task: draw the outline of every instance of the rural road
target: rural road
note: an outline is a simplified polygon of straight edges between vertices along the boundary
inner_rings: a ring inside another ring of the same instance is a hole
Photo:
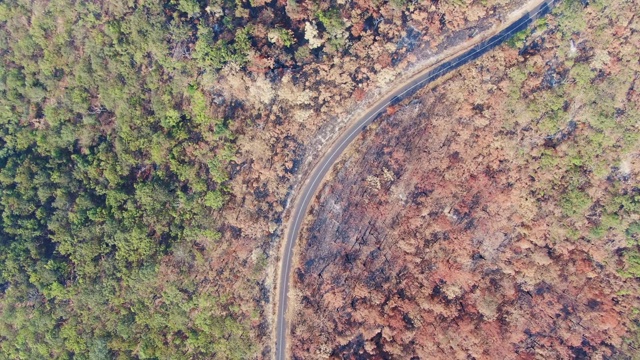
[[[557,0],[534,0],[528,2],[520,9],[514,12],[503,24],[475,37],[464,44],[460,50],[452,54],[400,84],[371,106],[363,115],[356,119],[343,131],[342,135],[325,150],[324,154],[304,181],[303,185],[293,204],[288,226],[285,232],[285,241],[280,260],[281,264],[278,280],[278,290],[276,318],[276,332],[275,337],[276,343],[275,356],[276,360],[285,360],[287,356],[287,347],[286,343],[289,326],[287,315],[288,296],[293,259],[293,249],[309,207],[325,176],[353,140],[389,106],[396,104],[406,97],[413,95],[416,91],[445,74],[479,57],[508,39],[514,34],[526,28],[536,19],[548,13]]]

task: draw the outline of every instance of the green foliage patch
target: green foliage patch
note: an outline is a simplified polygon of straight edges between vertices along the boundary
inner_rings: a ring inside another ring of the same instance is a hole
[[[605,2],[600,0],[590,1],[585,12],[585,2],[572,0],[559,2],[548,25],[554,29],[546,40],[558,40],[556,48],[549,52],[541,51],[541,55],[555,59],[542,66],[526,60],[507,72],[511,82],[508,92],[510,112],[518,119],[508,125],[517,128],[518,124],[543,140],[534,145],[525,145],[521,152],[536,170],[537,179],[542,179],[535,186],[535,193],[541,207],[562,211],[561,220],[543,219],[556,235],[553,241],[585,241],[591,246],[608,247],[609,257],[603,263],[625,279],[617,279],[629,289],[619,292],[619,296],[637,299],[637,282],[640,277],[640,198],[635,171],[630,164],[639,147],[638,124],[638,104],[633,97],[638,73],[637,63],[638,49],[616,41],[621,37],[610,30],[610,24],[619,23],[629,27],[637,25],[634,4]],[[628,315],[630,330],[626,337],[627,347],[636,353],[640,337],[638,308]],[[527,32],[521,32],[510,39],[509,46],[520,48],[530,41]],[[577,39],[589,39],[581,44]]]
[[[28,5],[19,0],[0,3],[0,78],[0,283],[4,289],[0,296],[0,357],[16,359],[60,358],[247,358],[252,351],[248,327],[224,295],[204,292],[191,276],[167,278],[160,265],[165,257],[177,258],[176,248],[192,267],[200,257],[195,242],[215,242],[220,236],[213,214],[226,204],[227,165],[235,155],[234,135],[229,120],[211,117],[208,100],[197,84],[196,76],[208,67],[218,68],[229,61],[244,62],[250,47],[249,30],[241,27],[233,41],[215,39],[209,28],[200,27],[193,61],[173,59],[173,49],[190,36],[189,24],[168,16],[175,8],[173,3],[106,2],[103,8],[93,2],[68,2],[56,0],[44,4]],[[198,1],[178,1],[177,9],[193,18],[200,12]]]

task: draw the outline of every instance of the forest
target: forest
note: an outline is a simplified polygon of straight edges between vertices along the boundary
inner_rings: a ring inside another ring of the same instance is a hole
[[[224,204],[229,192],[225,184],[229,177],[227,168],[235,153],[232,119],[214,116],[195,78],[193,65],[174,60],[170,49],[190,35],[191,25],[181,20],[183,5],[76,2],[56,1],[35,4],[11,0],[0,4],[0,154],[0,281],[2,285],[0,331],[0,348],[5,358],[148,358],[186,356],[192,358],[218,353],[223,357],[240,358],[251,352],[247,322],[226,296],[208,293],[190,272],[200,257],[197,243],[220,239],[219,224],[211,218]],[[162,262],[172,253],[171,263]]]
[[[346,153],[319,194],[301,246],[295,276],[296,294],[292,354],[297,359],[409,358],[416,359],[637,359],[640,353],[640,292],[638,230],[640,218],[640,116],[638,82],[640,71],[640,25],[637,2],[569,1],[561,3],[549,16],[490,53],[389,109]]]
[[[0,359],[209,359],[269,358],[270,352],[271,311],[274,270],[286,205],[320,140],[331,137],[359,104],[375,99],[394,80],[420,67],[421,62],[493,25],[523,1],[484,0],[376,1],[213,0],[115,1],[3,0],[0,6]],[[586,90],[593,81],[610,81],[607,65],[618,57],[588,50],[569,60],[572,79]],[[593,206],[585,196],[585,180],[576,180],[564,198],[566,216],[577,216]],[[570,20],[559,23],[565,41],[571,33],[578,49],[586,46],[578,36],[594,31],[574,8]],[[503,80],[535,88],[528,75],[533,72],[522,63]],[[624,270],[628,278],[638,277],[639,252],[624,250]],[[572,128],[546,117],[540,122],[561,139]],[[613,29],[636,46],[637,21]],[[512,47],[532,49],[530,33],[522,33],[512,41]],[[563,165],[547,147],[539,156],[550,166]],[[622,229],[611,204],[608,218],[637,241],[637,228]],[[615,201],[630,207],[638,202],[631,192]],[[559,100],[551,101],[558,116],[567,111]],[[595,127],[616,128],[605,115]],[[378,180],[370,179],[374,187],[394,170],[391,166]],[[604,238],[609,228],[604,225],[593,231]],[[586,12],[604,8],[595,0]],[[596,135],[590,141],[610,142],[607,137]],[[598,156],[594,154],[574,160],[583,162]],[[567,74],[549,73],[551,81]],[[631,144],[635,132],[624,131]],[[528,90],[509,86],[514,94]],[[581,1],[566,1],[579,8]]]
[[[458,2],[411,3],[397,0],[380,3],[221,1],[172,0],[153,3],[138,1],[36,1],[10,0],[0,2],[0,353],[3,358],[21,359],[54,358],[221,358],[240,359],[268,356],[273,265],[282,213],[305,147],[323,126],[333,121],[327,114],[344,114],[347,108],[390,80],[407,66],[411,50],[444,47],[448,34],[465,33],[486,19],[510,8],[499,1],[471,2],[468,9]]]

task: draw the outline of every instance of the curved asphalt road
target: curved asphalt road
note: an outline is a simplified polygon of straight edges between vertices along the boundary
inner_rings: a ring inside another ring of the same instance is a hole
[[[303,224],[305,216],[312,200],[324,178],[332,166],[355,138],[389,106],[396,104],[405,98],[412,95],[424,86],[451,71],[477,58],[507,40],[514,34],[526,28],[536,19],[547,14],[554,3],[560,0],[532,0],[524,7],[529,11],[512,22],[504,25],[492,37],[478,43],[466,52],[455,54],[410,79],[375,103],[371,108],[348,128],[344,132],[342,136],[329,148],[308,177],[292,210],[279,276],[279,283],[276,334],[276,360],[285,360],[287,352],[286,341],[288,322],[286,318],[290,275],[292,265],[293,247]]]

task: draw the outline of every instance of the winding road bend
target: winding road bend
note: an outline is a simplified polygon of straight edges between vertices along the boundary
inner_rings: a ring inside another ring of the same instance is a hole
[[[370,107],[363,115],[353,121],[343,132],[339,138],[328,147],[307,178],[303,180],[303,185],[293,204],[288,226],[285,232],[285,242],[282,250],[280,270],[278,280],[278,289],[275,338],[276,342],[275,356],[276,360],[285,360],[287,356],[287,347],[286,343],[289,326],[287,315],[288,296],[292,265],[293,247],[301,229],[308,209],[326,174],[353,140],[389,106],[393,105],[410,96],[426,85],[453,70],[481,56],[510,38],[514,34],[526,28],[535,20],[549,13],[551,7],[560,0],[532,0],[516,11],[502,24],[472,38],[459,50],[398,85]]]

